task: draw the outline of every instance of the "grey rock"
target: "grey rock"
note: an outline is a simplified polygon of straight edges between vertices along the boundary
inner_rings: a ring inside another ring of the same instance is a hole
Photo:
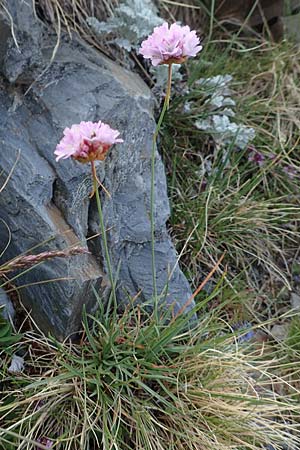
[[[277,324],[272,327],[270,332],[272,337],[278,342],[281,342],[288,338],[289,326],[288,322],[283,324]]]
[[[8,320],[13,321],[15,316],[15,311],[12,303],[8,296],[4,290],[0,288],[0,313],[4,318]]]
[[[300,33],[299,26],[300,16],[300,12],[298,12],[298,14],[287,16],[283,18],[283,22],[284,26],[285,36],[290,39],[299,44],[300,40]]]
[[[293,309],[300,309],[300,295],[294,292],[292,292],[290,297],[291,305]]]
[[[86,246],[87,238],[99,232],[95,200],[87,197],[91,189],[90,168],[71,160],[55,162],[53,153],[65,127],[84,120],[102,120],[120,131],[125,143],[112,149],[106,161],[97,165],[98,176],[111,194],[111,199],[101,192],[104,218],[114,274],[118,273],[118,295],[121,302],[139,293],[138,302],[150,302],[153,296],[151,262],[150,197],[150,176],[152,139],[155,123],[152,112],[153,102],[149,89],[138,77],[115,64],[74,36],[72,40],[63,34],[54,62],[49,66],[56,38],[33,14],[32,3],[13,0],[9,3],[19,50],[15,46],[14,40],[6,33],[9,22],[5,14],[0,17],[0,32],[5,38],[0,47],[0,88],[0,187],[18,158],[17,164],[8,183],[0,195],[0,243],[8,241],[7,225],[13,237],[3,258],[8,259],[41,244],[34,251],[64,248],[79,241]],[[96,304],[93,288],[97,289],[105,301],[108,286],[102,241],[98,238],[88,242],[93,255],[79,255],[75,257],[50,261],[31,269],[15,280],[16,284],[27,285],[21,289],[23,302],[32,310],[32,315],[41,328],[61,338],[79,329],[83,303],[90,311]],[[173,304],[177,313],[192,294],[189,285],[177,263],[177,256],[166,229],[169,210],[164,169],[160,156],[156,152],[155,175],[155,217],[156,237],[155,250],[158,292],[163,293],[162,302],[168,305]],[[62,280],[49,282],[39,282],[58,278]],[[194,306],[193,302],[187,310]]]

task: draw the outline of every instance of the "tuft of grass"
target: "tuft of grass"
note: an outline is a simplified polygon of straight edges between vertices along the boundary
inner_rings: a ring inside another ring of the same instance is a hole
[[[0,407],[1,420],[0,435],[0,448],[7,449],[19,448],[34,449],[38,439],[50,439],[56,449],[159,449],[163,450],[178,449],[242,450],[264,448],[270,444],[278,448],[283,441],[295,448],[300,445],[298,429],[299,407],[297,403],[274,392],[273,387],[281,379],[272,373],[279,363],[271,351],[262,358],[258,347],[240,343],[237,333],[214,312],[205,314],[204,308],[217,291],[197,305],[201,319],[191,331],[187,329],[187,316],[168,321],[165,312],[158,325],[153,316],[145,313],[138,307],[127,308],[122,314],[113,313],[109,317],[101,311],[96,317],[85,316],[83,337],[77,344],[59,343],[53,339],[30,332],[26,333],[21,345],[26,352],[24,373],[17,374],[14,379],[7,377],[5,363],[1,368],[3,384]]]
[[[288,329],[285,337],[278,340],[272,344],[273,355],[279,364],[277,366],[269,366],[270,370],[272,371],[274,376],[278,375],[278,380],[273,386],[274,391],[281,396],[288,397],[294,401],[299,403],[300,398],[299,394],[300,382],[300,368],[299,364],[300,348],[299,344],[300,332],[300,324],[299,313],[297,311],[291,314],[290,320],[285,320],[288,318],[284,317],[281,326]]]

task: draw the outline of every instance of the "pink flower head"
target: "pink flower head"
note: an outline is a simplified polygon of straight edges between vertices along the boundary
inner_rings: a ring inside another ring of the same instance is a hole
[[[104,160],[109,149],[114,144],[123,142],[123,139],[118,138],[119,132],[103,122],[100,121],[95,123],[91,122],[82,122],[79,124],[72,125],[71,128],[65,128],[64,132],[64,136],[56,148],[54,154],[57,156],[56,161],[70,157],[83,163],[99,160]]]
[[[150,58],[154,67],[160,64],[183,63],[188,57],[194,57],[202,48],[202,47],[195,31],[191,31],[189,26],[180,26],[175,23],[171,25],[169,30],[168,23],[164,22],[161,26],[155,28],[152,34],[145,40],[142,43],[139,53],[143,55],[145,59]]]

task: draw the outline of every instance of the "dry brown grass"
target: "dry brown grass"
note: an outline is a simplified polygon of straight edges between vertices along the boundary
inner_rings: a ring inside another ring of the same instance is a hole
[[[70,35],[74,32],[78,33],[82,38],[99,50],[111,57],[113,57],[110,47],[104,39],[100,40],[93,32],[87,24],[86,19],[92,16],[101,21],[113,16],[115,7],[120,3],[119,0],[105,0],[101,1],[87,0],[62,0],[33,0],[35,5],[35,9],[40,18],[52,25],[58,34],[59,34],[61,28],[67,31]]]
[[[116,50],[112,48],[104,38],[99,39],[93,32],[86,22],[87,17],[95,17],[100,21],[104,21],[113,16],[115,9],[121,2],[120,0],[105,0],[101,1],[87,0],[33,0],[37,14],[45,21],[51,24],[58,33],[61,28],[67,30],[70,34],[75,31],[84,39],[89,43],[112,58],[116,58]],[[184,2],[178,2],[171,0],[159,0],[155,2],[160,12],[160,15],[170,22],[177,21],[190,25],[194,29],[201,30],[205,18],[205,14],[202,8],[197,5],[197,0],[187,0]],[[118,54],[119,58],[123,59]]]

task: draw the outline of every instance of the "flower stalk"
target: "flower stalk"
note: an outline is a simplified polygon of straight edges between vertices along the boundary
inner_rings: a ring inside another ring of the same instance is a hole
[[[150,59],[153,66],[157,66],[163,64],[168,65],[168,77],[166,94],[162,110],[157,123],[153,138],[151,160],[151,169],[150,214],[151,230],[153,287],[154,303],[155,310],[157,311],[157,289],[155,259],[155,210],[155,165],[156,145],[157,139],[164,117],[169,105],[171,93],[172,71],[172,63],[180,64],[186,61],[190,57],[196,56],[202,49],[199,38],[194,30],[190,30],[190,26],[180,26],[174,22],[170,27],[166,21],[160,26],[154,28],[153,32],[147,39],[142,42],[139,52],[145,59]]]
[[[160,130],[165,114],[169,107],[170,98],[171,94],[172,72],[172,62],[168,66],[168,75],[166,95],[164,101],[163,107],[159,117],[153,137],[152,147],[151,162],[151,177],[150,200],[150,211],[151,233],[151,248],[152,266],[153,288],[153,292],[155,304],[155,307],[157,307],[157,288],[156,277],[155,254],[155,161],[157,138]]]
[[[115,306],[117,305],[117,301],[116,294],[115,285],[112,268],[110,256],[108,248],[107,235],[105,227],[102,209],[101,201],[99,193],[99,182],[96,171],[95,161],[91,161],[91,165],[93,184],[93,191],[95,194],[98,213],[99,219],[100,228],[103,241],[105,256],[107,266],[107,270],[111,287],[112,296]]]
[[[108,196],[111,197],[109,193],[98,178],[95,165],[95,160],[104,161],[111,146],[117,143],[122,143],[123,139],[119,138],[119,131],[111,128],[109,125],[100,121],[96,122],[85,122],[83,121],[78,124],[74,124],[69,128],[64,128],[64,135],[55,150],[56,160],[71,158],[83,164],[91,163],[91,167],[93,184],[93,189],[90,195],[90,199],[95,195],[105,254],[104,258],[106,261],[108,274],[111,285],[112,294],[109,299],[113,298],[115,305],[117,305],[116,293],[111,262],[108,248],[107,237],[104,222],[99,191],[99,185],[103,189]],[[110,299],[107,308],[109,313]]]

